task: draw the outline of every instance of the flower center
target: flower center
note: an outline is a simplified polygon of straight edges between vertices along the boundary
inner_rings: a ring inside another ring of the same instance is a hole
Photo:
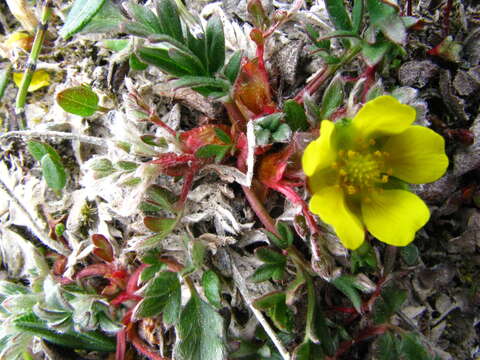
[[[389,154],[385,152],[375,151],[368,149],[362,149],[362,151],[356,151],[352,150],[344,151],[340,151],[338,159],[334,166],[338,170],[339,180],[339,185],[344,189],[347,194],[352,195],[359,193],[367,193],[374,189],[376,185],[387,182],[392,171],[385,171],[385,159]]]

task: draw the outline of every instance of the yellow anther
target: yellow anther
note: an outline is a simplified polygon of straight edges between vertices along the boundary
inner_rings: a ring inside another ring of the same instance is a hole
[[[374,152],[374,156],[378,157],[382,157],[382,152],[381,152],[378,150]]]
[[[349,150],[347,155],[349,159],[351,159],[357,155],[357,152],[353,151],[354,150]]]
[[[383,175],[381,179],[382,184],[383,183],[387,183],[389,179],[389,176],[387,175]]]
[[[342,176],[346,176],[347,174],[347,173],[343,168],[339,170],[339,174]]]
[[[340,157],[343,157],[345,155],[345,151],[344,150],[340,150],[338,153]]]
[[[337,169],[338,167],[338,163],[337,162],[333,162],[331,165],[331,166],[333,169]]]
[[[347,191],[349,195],[353,195],[357,193],[357,190],[355,186],[349,185],[347,187]]]

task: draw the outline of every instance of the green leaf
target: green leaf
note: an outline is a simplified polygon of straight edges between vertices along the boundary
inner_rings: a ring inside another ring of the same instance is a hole
[[[230,145],[226,145],[208,144],[210,145],[205,145],[201,147],[196,151],[195,156],[198,158],[209,158],[214,156],[217,158],[223,159],[223,158],[228,150],[230,150],[231,146]]]
[[[268,315],[272,320],[276,327],[283,331],[289,332],[291,330],[293,323],[293,319],[292,314],[290,310],[286,304],[286,297],[285,293],[279,292],[273,292],[253,301],[253,306],[260,310],[266,311]]]
[[[209,74],[213,75],[223,67],[225,60],[225,42],[222,22],[218,16],[213,16],[208,20],[205,35],[206,33],[206,42],[208,57],[208,68]]]
[[[186,52],[175,48],[170,48],[168,51],[170,58],[180,66],[185,69],[188,69],[189,74],[198,76],[207,75],[204,67],[202,63],[199,58],[190,52]]]
[[[206,247],[201,241],[195,240],[194,239],[192,246],[191,256],[192,258],[192,262],[196,269],[201,269],[203,265],[206,251]]]
[[[129,65],[132,70],[141,71],[145,70],[148,66],[148,64],[144,63],[141,61],[139,59],[136,55],[132,53],[129,58]]]
[[[221,129],[217,127],[215,127],[214,130],[216,134],[216,135],[219,139],[220,140],[226,144],[232,144],[232,141],[230,137],[226,132]]]
[[[260,247],[255,250],[255,254],[259,259],[268,264],[272,264],[283,265],[286,263],[286,256],[275,251],[267,247]]]
[[[264,264],[259,267],[248,279],[256,283],[265,281],[271,278],[275,280],[280,280],[283,278],[284,270],[284,266],[276,264]]]
[[[352,25],[349,16],[345,7],[344,0],[325,0],[326,9],[327,9],[330,19],[334,25],[337,30],[352,31]]]
[[[306,131],[309,127],[306,114],[304,108],[294,100],[287,100],[284,105],[283,110],[285,114],[285,120],[292,130],[293,131]]]
[[[400,254],[404,262],[409,266],[413,266],[417,264],[419,260],[420,253],[418,247],[412,243],[408,245],[400,248]]]
[[[386,53],[390,50],[392,46],[390,42],[384,41],[379,41],[374,44],[368,44],[366,41],[362,46],[362,54],[366,61],[369,66],[373,66],[379,63],[383,58]]]
[[[136,4],[132,1],[130,1],[124,5],[124,6],[128,13],[135,23],[144,26],[152,34],[158,33],[160,34],[164,32],[159,22],[158,18],[151,10],[144,6]]]
[[[225,333],[223,318],[215,311],[213,307],[200,299],[197,295],[193,295],[186,305],[181,314],[179,323],[176,328],[178,337],[173,356],[176,360],[223,360],[226,358]]]
[[[378,0],[366,0],[367,10],[369,14],[371,23],[379,28],[386,37],[398,44],[404,44],[406,40],[406,28],[401,18],[397,13],[397,9],[390,5]]]
[[[61,162],[56,159],[49,154],[47,154],[42,158],[41,163],[43,177],[44,177],[48,186],[54,190],[58,191],[62,189],[66,184],[67,176],[63,166]]]
[[[287,142],[291,139],[292,135],[292,131],[289,125],[285,123],[283,123],[279,125],[279,126],[271,135],[273,141],[276,142]]]
[[[405,360],[432,360],[434,356],[430,356],[423,345],[419,342],[418,338],[415,334],[411,333],[402,334],[402,338],[400,346],[401,349],[400,352]]]
[[[171,59],[168,54],[168,51],[164,49],[153,48],[149,48],[143,47],[138,50],[138,54],[141,60],[152,65],[156,66],[168,74],[178,77],[184,76],[189,74],[189,70],[180,66]]]
[[[325,358],[321,345],[314,343],[310,341],[306,341],[295,348],[293,355],[293,360],[321,360]]]
[[[375,324],[380,324],[387,323],[390,319],[396,312],[400,310],[407,297],[407,291],[393,286],[390,286],[383,289],[381,296],[375,303],[373,311],[373,316]]]
[[[116,163],[116,166],[120,168],[122,170],[129,172],[136,170],[138,168],[139,164],[129,161],[120,161]]]
[[[144,283],[152,279],[159,271],[163,270],[166,266],[165,264],[161,263],[157,263],[149,266],[145,268],[142,272],[140,277],[140,281],[144,282]]]
[[[354,3],[352,11],[352,28],[353,32],[358,33],[356,34],[360,33],[363,18],[364,4],[364,0],[354,0]]]
[[[116,170],[113,166],[112,162],[109,160],[105,158],[100,158],[102,159],[95,160],[90,168],[94,171],[94,175],[95,179],[104,178],[102,177],[108,176],[115,172]]]
[[[157,232],[162,234],[166,233],[166,234],[170,233],[173,229],[178,219],[174,218],[166,218],[150,217],[148,216],[144,218],[144,223],[146,227],[150,230],[154,232]]]
[[[146,192],[146,196],[149,202],[153,204],[158,205],[159,209],[163,209],[167,210],[171,212],[175,212],[172,205],[177,199],[177,198],[173,193],[166,189],[158,185],[151,185]]]
[[[92,91],[90,87],[86,85],[81,85],[83,86],[79,86],[66,89],[57,94],[56,100],[59,105],[67,112],[77,115],[85,117],[93,115],[98,109],[98,105],[99,99],[96,93]]]
[[[390,332],[386,332],[377,338],[376,343],[376,355],[379,360],[396,360],[402,358],[398,352],[397,342],[395,338],[395,335]]]
[[[110,0],[104,2],[100,9],[81,30],[80,33],[105,33],[117,31],[117,33],[120,29],[120,25],[125,19],[117,5],[116,5]]]
[[[276,226],[278,232],[283,242],[284,246],[283,248],[287,248],[291,246],[293,242],[293,233],[290,228],[286,223],[279,221]]]
[[[365,241],[358,249],[351,252],[351,259],[350,261],[351,265],[352,273],[356,273],[363,268],[367,270],[373,270],[377,267],[377,263],[376,254],[373,248],[369,243],[370,242]]]
[[[28,333],[56,344],[76,349],[82,349],[94,351],[111,352],[115,351],[116,345],[114,339],[107,337],[99,332],[88,332],[88,331],[76,333],[59,333],[48,328],[47,322],[40,320],[34,313],[29,313],[16,318],[13,322],[16,328],[20,331]]]
[[[211,87],[223,91],[228,92],[231,86],[230,82],[220,79],[215,79],[210,77],[198,76],[182,76],[181,79],[172,82],[172,87],[176,89],[179,88],[188,87],[192,88],[199,87]]]
[[[219,308],[221,307],[220,289],[221,287],[220,280],[216,273],[211,270],[207,270],[202,277],[202,285],[205,295],[208,300],[214,307]]]
[[[125,39],[107,39],[102,42],[103,45],[106,49],[117,52],[122,50],[128,46],[129,42],[129,40]]]
[[[323,95],[322,100],[322,104],[319,116],[320,116],[320,119],[328,119],[338,107],[342,104],[344,96],[344,85],[341,76],[335,76],[330,83],[326,89]]]
[[[358,313],[362,313],[362,300],[356,288],[355,283],[355,277],[347,275],[342,275],[342,276],[335,278],[331,283],[346,296],[347,296],[354,306]]]
[[[9,65],[7,65],[7,67],[1,70],[0,73],[0,100],[3,98],[4,94],[10,80],[11,66]]]
[[[0,280],[0,295],[6,296],[15,295],[20,295],[27,294],[31,291],[26,286],[19,284],[14,283],[10,281],[2,280]]]
[[[181,289],[179,280],[177,274],[169,271],[164,271],[160,273],[144,287],[141,291],[143,298],[135,309],[134,314],[135,318],[144,318],[156,316],[163,312],[163,319],[168,324],[173,324],[177,322],[181,306]]]
[[[156,2],[157,6],[157,14],[161,24],[164,33],[170,36],[178,41],[183,43],[184,41],[183,33],[180,19],[178,13],[178,9],[176,5],[170,0],[159,0]]]
[[[65,39],[69,38],[84,28],[90,21],[93,17],[100,9],[106,0],[75,0],[75,1],[70,11],[62,28],[60,29],[59,34],[61,36]]]
[[[242,58],[244,53],[240,50],[234,53],[230,58],[228,63],[227,64],[224,69],[224,74],[231,83],[234,84],[239,72]]]
[[[59,162],[61,162],[61,158],[60,157],[53,147],[46,143],[35,141],[30,141],[28,142],[27,143],[27,148],[30,153],[34,158],[35,160],[39,161],[43,160],[42,159],[45,155],[49,155],[54,159]]]

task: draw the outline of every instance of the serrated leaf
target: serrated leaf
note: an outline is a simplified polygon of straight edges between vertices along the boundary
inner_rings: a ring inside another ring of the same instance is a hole
[[[260,247],[255,250],[255,254],[259,259],[268,264],[284,265],[286,262],[286,258],[284,255],[277,252],[268,248],[269,247]]]
[[[92,91],[90,87],[86,85],[81,85],[83,86],[79,86],[66,89],[57,94],[56,98],[57,102],[62,108],[64,110],[69,113],[85,117],[93,115],[99,108],[98,104],[99,100],[98,95]]]
[[[146,227],[150,230],[154,232],[160,233],[162,234],[171,232],[177,221],[177,219],[173,218],[164,218],[152,217],[148,216],[144,218],[144,223]]]
[[[207,270],[202,277],[202,285],[204,292],[205,296],[211,304],[217,308],[220,308],[221,306],[220,290],[221,286],[220,280],[216,273],[211,270]]]
[[[234,53],[230,58],[227,64],[224,69],[223,73],[232,84],[234,84],[238,75],[240,69],[241,61],[243,56],[243,52],[240,50]]]
[[[429,355],[429,354],[423,345],[419,342],[418,338],[415,334],[411,333],[402,334],[402,338],[400,346],[400,352],[403,356],[405,360],[432,360],[433,357]]]
[[[374,306],[373,313],[374,322],[377,324],[387,323],[394,314],[399,310],[400,310],[407,297],[407,292],[408,291],[391,286],[384,288],[381,294],[381,297],[377,299]]]
[[[143,47],[138,50],[138,55],[141,60],[149,64],[156,66],[168,74],[178,77],[184,76],[189,74],[188,69],[181,67],[172,60],[168,55],[168,51],[164,49],[150,48]]]
[[[370,18],[371,23],[379,28],[386,37],[398,44],[404,44],[406,40],[406,31],[405,26],[400,17],[397,13],[397,9],[390,5],[378,0],[366,0],[366,5]]]
[[[232,142],[231,138],[230,137],[226,132],[221,129],[217,127],[215,127],[214,130],[216,135],[219,139],[220,140],[226,144],[231,144]]]
[[[291,139],[292,135],[292,131],[289,125],[285,123],[283,123],[279,125],[279,126],[271,135],[273,141],[278,142],[287,142]]]
[[[305,111],[303,107],[294,100],[287,100],[284,104],[283,110],[285,114],[285,120],[292,130],[293,131],[304,131],[308,129],[308,123]]]
[[[216,156],[221,155],[225,155],[225,152],[229,150],[230,146],[229,145],[225,145],[209,144],[210,145],[205,145],[201,147],[195,152],[195,156],[198,158],[207,158]]]
[[[293,241],[293,233],[288,225],[283,222],[279,221],[281,222],[278,222],[276,228],[285,245],[284,249],[285,248],[287,248],[292,245]]]
[[[62,189],[66,184],[67,176],[63,166],[61,162],[54,158],[51,154],[48,154],[43,157],[41,161],[42,173],[48,186],[54,190],[58,191]]]
[[[68,15],[62,28],[60,29],[59,34],[61,36],[65,39],[68,39],[76,33],[80,31],[88,24],[95,14],[99,11],[106,0],[75,0],[75,1]]]
[[[83,349],[95,351],[110,352],[115,351],[115,341],[111,338],[107,337],[101,333],[97,332],[59,333],[48,328],[47,323],[41,320],[32,313],[28,313],[17,318],[13,322],[15,327],[22,331],[36,336],[56,344],[75,349]]]
[[[223,67],[225,60],[225,41],[223,27],[221,20],[218,16],[213,16],[208,20],[205,33],[205,37],[206,41],[208,56],[208,68],[209,74],[213,75]]]
[[[349,16],[345,7],[344,0],[325,0],[326,9],[327,9],[330,19],[334,25],[337,30],[341,30],[350,31],[352,30],[352,25]]]
[[[258,309],[266,311],[268,315],[272,320],[276,327],[284,331],[290,331],[292,327],[292,314],[290,310],[286,304],[286,297],[285,293],[279,292],[275,292],[266,295],[254,301],[253,305]]]
[[[335,76],[330,83],[326,89],[323,95],[322,100],[322,104],[319,116],[320,116],[320,119],[328,119],[337,108],[342,104],[344,96],[343,83],[341,76]]]
[[[408,266],[412,266],[417,264],[419,260],[419,255],[420,253],[418,247],[412,243],[408,245],[400,248],[400,254],[403,260]]]
[[[152,185],[146,190],[146,195],[148,202],[158,206],[160,209],[164,209],[173,212],[173,208],[172,204],[178,199],[173,193],[166,189],[158,185]]]
[[[346,296],[351,301],[358,313],[362,313],[362,300],[356,288],[355,283],[355,277],[347,275],[343,275],[338,277],[331,281],[332,284]]]
[[[184,39],[183,34],[181,23],[178,13],[178,9],[176,5],[170,0],[160,0],[156,2],[157,6],[157,14],[161,24],[164,33],[183,43]]]
[[[374,44],[368,44],[366,41],[362,46],[362,54],[365,60],[369,66],[373,66],[377,64],[382,60],[385,55],[391,48],[391,43],[384,41],[380,41]]]
[[[268,280],[272,278],[278,279],[282,277],[284,272],[284,266],[282,266],[275,264],[264,264],[259,267],[248,279],[252,281],[258,283],[258,282],[262,282]]]
[[[265,232],[271,242],[278,247],[282,249],[286,249],[288,247],[288,243],[282,238],[277,237],[276,235],[268,231]]]
[[[197,296],[193,295],[186,305],[181,314],[179,323],[176,328],[178,336],[178,340],[174,352],[174,358],[177,360],[224,360],[226,357],[225,332],[223,318],[216,312],[212,306],[204,302]]]
[[[379,360],[396,360],[400,358],[400,355],[397,350],[395,335],[389,332],[387,332],[378,337],[376,341],[376,351],[375,353],[378,359]]]
[[[134,317],[139,318],[144,318],[156,316],[163,312],[163,319],[168,324],[173,324],[177,322],[180,311],[181,303],[181,289],[179,280],[177,274],[169,271],[164,271],[160,273],[141,290],[141,293],[144,298],[136,307],[134,313]]]

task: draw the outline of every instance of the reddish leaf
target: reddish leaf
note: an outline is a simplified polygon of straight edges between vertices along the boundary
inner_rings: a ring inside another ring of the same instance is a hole
[[[114,258],[114,253],[113,248],[107,238],[100,234],[96,234],[92,235],[92,241],[95,246],[95,248],[93,251],[94,254],[99,257],[103,260],[107,262],[112,262]]]
[[[228,134],[230,131],[229,127],[223,125],[219,125],[209,124],[207,125],[201,126],[188,131],[183,132],[180,136],[180,139],[186,148],[186,152],[190,153],[194,153],[201,147],[208,145],[228,145],[220,139],[217,134],[216,129],[220,129],[224,132]]]

